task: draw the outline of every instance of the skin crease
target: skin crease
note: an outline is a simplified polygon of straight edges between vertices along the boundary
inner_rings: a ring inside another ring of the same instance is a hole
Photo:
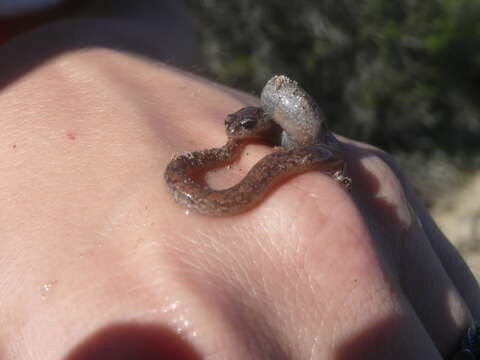
[[[223,117],[244,106],[258,104],[256,99],[142,57],[109,49],[89,48],[55,52],[0,88],[0,107],[2,111],[0,196],[2,200],[0,256],[0,358],[5,359],[72,359],[77,346],[99,330],[118,323],[152,324],[173,329],[204,359],[439,359],[450,354],[472,317],[479,318],[479,291],[469,271],[429,217],[392,160],[375,148],[346,140],[346,156],[354,186],[350,195],[335,181],[320,173],[303,174],[278,188],[258,207],[236,217],[216,218],[184,213],[184,208],[173,201],[162,180],[164,168],[175,153],[225,144]],[[231,170],[215,173],[215,185],[223,188],[238,181],[252,165],[271,151],[269,147],[248,145],[239,162]],[[49,38],[53,31],[31,33],[0,50],[0,69],[13,69],[9,59],[22,59],[30,44]],[[68,34],[72,27],[62,23],[54,33]]]

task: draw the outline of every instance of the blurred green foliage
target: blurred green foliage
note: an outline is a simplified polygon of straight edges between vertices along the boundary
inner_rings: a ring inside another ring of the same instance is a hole
[[[422,153],[426,155],[441,152],[464,163],[468,167],[480,166],[480,3],[480,0],[398,0],[329,0],[317,1],[301,0],[289,1],[267,0],[187,0],[198,27],[206,69],[213,79],[258,95],[267,80],[274,74],[285,74],[296,80],[317,99],[328,118],[332,128],[342,134],[374,144],[394,153]]]

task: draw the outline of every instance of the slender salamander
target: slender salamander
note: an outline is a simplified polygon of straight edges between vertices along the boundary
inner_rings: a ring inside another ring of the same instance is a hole
[[[175,157],[168,165],[165,172],[165,180],[176,201],[191,209],[204,214],[220,216],[241,213],[253,207],[263,199],[272,187],[289,177],[314,170],[319,170],[333,177],[349,188],[351,180],[343,176],[344,163],[343,152],[339,143],[327,129],[319,109],[315,102],[294,82],[283,76],[276,76],[269,81],[262,92],[262,107],[246,107],[226,117],[225,124],[228,141],[223,147],[191,152]],[[197,181],[197,175],[214,168],[218,168],[233,162],[239,155],[246,143],[256,140],[272,140],[282,131],[282,147],[260,160],[237,185],[221,190],[215,190]],[[293,102],[295,109],[290,108]]]

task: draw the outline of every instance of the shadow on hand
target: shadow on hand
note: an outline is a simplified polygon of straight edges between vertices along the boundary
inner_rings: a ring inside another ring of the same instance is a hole
[[[398,359],[441,359],[440,355],[429,342],[428,335],[421,336],[417,333],[412,333],[411,328],[411,322],[398,316],[387,319],[368,328],[364,329],[356,336],[349,337],[346,341],[339,345],[337,353],[334,358],[337,360],[352,360],[365,359],[372,360],[389,359],[393,360]]]
[[[138,360],[168,359],[191,360],[200,360],[200,356],[196,352],[191,345],[182,339],[180,335],[174,333],[169,329],[162,327],[149,324],[132,324],[125,323],[109,326],[99,330],[71,351],[69,355],[64,358],[64,360]]]
[[[459,331],[459,325],[452,312],[450,301],[452,290],[447,281],[437,281],[428,278],[427,274],[433,269],[444,271],[449,275],[449,268],[445,266],[443,257],[448,256],[450,260],[457,263],[457,268],[465,274],[457,276],[463,282],[475,282],[466,264],[450,242],[441,233],[435,234],[426,230],[433,225],[428,223],[428,213],[424,214],[422,209],[417,208],[413,210],[414,196],[402,173],[396,167],[381,151],[359,148],[353,145],[347,145],[349,160],[349,175],[354,179],[352,195],[357,207],[361,210],[383,265],[385,278],[392,283],[392,288],[398,286],[405,295],[425,332],[435,346],[442,355],[450,354],[457,346],[458,338],[450,336]],[[341,349],[338,359],[369,358],[367,359],[386,358],[391,359],[396,358],[391,354],[381,354],[381,350],[394,339],[406,341],[404,349],[412,348],[412,334],[402,318],[389,320],[367,329],[356,337],[351,338]],[[379,179],[361,162],[369,157],[375,157],[386,164],[403,186],[406,205],[412,207],[412,224],[405,228],[405,220],[400,219],[397,205],[391,202],[382,191]],[[422,254],[430,254],[431,259],[412,256],[411,251],[431,248],[431,252],[423,251]],[[426,237],[413,240],[411,236],[414,227],[419,227]],[[461,291],[462,283],[452,281],[454,285],[467,302],[471,295]],[[418,354],[408,354],[401,350],[403,358],[423,358]],[[438,250],[441,242],[443,249]],[[438,262],[439,267],[432,266]],[[432,316],[433,310],[437,316]],[[475,283],[469,287],[476,287]]]

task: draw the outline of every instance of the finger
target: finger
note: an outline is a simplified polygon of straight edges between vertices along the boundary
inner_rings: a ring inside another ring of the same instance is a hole
[[[387,262],[398,275],[400,284],[406,293],[417,314],[440,350],[445,355],[451,352],[465,328],[472,321],[469,310],[448,274],[417,218],[415,211],[409,203],[404,187],[390,167],[374,149],[360,145],[349,145],[353,158],[351,169],[354,182],[354,196],[359,207],[363,209],[375,238],[380,239],[377,244],[382,251]]]
[[[422,225],[424,231],[447,273],[466,302],[471,312],[474,319],[480,319],[480,290],[478,283],[469,267],[453,244],[447,239],[421,201],[415,193],[396,163],[387,159],[390,165],[401,182],[409,202],[412,206]]]

